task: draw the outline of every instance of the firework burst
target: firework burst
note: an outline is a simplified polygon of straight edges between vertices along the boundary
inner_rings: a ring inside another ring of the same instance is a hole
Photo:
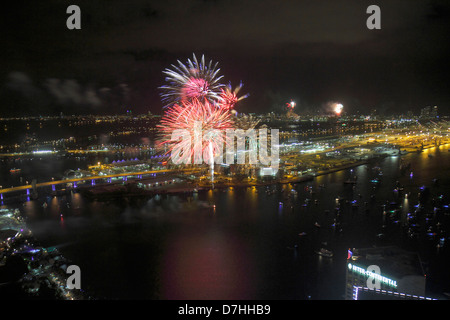
[[[249,96],[238,96],[242,83],[233,90],[231,85],[225,86],[219,82],[223,76],[219,76],[220,69],[217,69],[217,63],[213,65],[212,60],[206,65],[204,56],[198,61],[194,54],[192,60],[188,59],[185,65],[178,60],[178,66],[172,65],[172,69],[166,69],[162,72],[166,75],[167,85],[159,88],[163,90],[161,96],[166,109],[158,128],[160,133],[157,145],[160,151],[164,150],[165,155],[170,155],[174,164],[189,163],[200,164],[204,162],[210,164],[211,170],[211,181],[213,181],[214,171],[214,163],[222,157],[225,144],[227,143],[226,134],[227,129],[233,129],[235,125],[232,113],[237,102]],[[256,125],[250,120],[251,126]]]
[[[334,106],[334,111],[337,116],[340,116],[342,112],[343,108],[343,105],[340,103],[335,103]]]
[[[288,109],[293,110],[295,108],[296,104],[292,99],[290,103],[286,103]]]
[[[243,85],[242,83],[233,90],[231,84],[228,85],[225,89],[221,87],[221,92],[218,99],[218,106],[222,108],[228,109],[232,109],[238,101],[240,101],[248,97],[250,95],[248,94],[238,97],[238,94]]]
[[[166,154],[176,154],[182,163],[198,163],[193,158],[196,152],[201,154],[204,159],[210,159],[210,152],[212,151],[214,157],[222,154],[224,144],[226,143],[226,129],[231,129],[234,125],[231,115],[228,109],[216,107],[207,101],[200,101],[196,98],[191,101],[183,101],[181,105],[175,104],[167,109],[161,121],[160,125],[157,126],[160,131],[159,147],[164,149]],[[173,134],[177,130],[182,130],[188,138],[180,140],[174,138]]]
[[[211,61],[206,65],[204,55],[199,62],[193,53],[193,60],[188,59],[186,65],[178,60],[178,66],[172,64],[172,69],[167,68],[163,72],[166,76],[165,80],[169,83],[159,88],[164,91],[161,95],[165,108],[175,104],[182,104],[182,102],[192,99],[197,99],[200,101],[206,100],[211,103],[219,98],[220,89],[224,86],[219,82],[223,76],[218,75],[220,70],[216,68],[218,64]]]

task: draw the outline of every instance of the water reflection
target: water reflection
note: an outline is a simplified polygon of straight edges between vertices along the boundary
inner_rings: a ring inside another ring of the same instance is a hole
[[[38,204],[37,201],[28,201],[23,203],[23,212],[26,218],[32,218],[36,217],[37,208]]]
[[[443,194],[442,202],[448,206],[450,175],[442,167],[450,158],[450,152],[440,153],[440,161],[414,153],[401,158],[411,163],[415,171],[414,179],[409,179],[409,172],[401,174],[399,168],[400,157],[391,157],[377,163],[334,172],[304,183],[244,188],[215,189],[180,195],[164,195],[141,199],[123,197],[102,202],[87,199],[77,192],[63,197],[54,197],[26,202],[22,211],[33,222],[40,240],[52,244],[70,244],[61,249],[92,275],[85,280],[87,285],[94,288],[103,296],[137,298],[186,299],[303,299],[310,294],[313,298],[340,299],[344,289],[345,263],[348,247],[369,247],[374,245],[399,244],[431,254],[436,254],[436,243],[440,238],[438,228],[429,233],[436,233],[431,252],[405,236],[402,228],[408,221],[408,214],[413,212],[419,200],[418,192],[421,185],[430,186],[430,198]],[[332,259],[327,259],[314,253],[322,246],[335,252]],[[430,226],[440,215],[428,203],[424,213],[434,213],[429,218]],[[343,184],[346,180],[357,175],[356,185]],[[431,184],[434,176],[439,177],[440,183]],[[110,279],[121,279],[113,286]],[[448,219],[440,221],[444,226],[448,225]],[[441,248],[438,254],[449,255]],[[403,187],[403,191],[396,190],[399,184]],[[378,177],[379,183],[370,182]],[[42,207],[44,201],[48,204],[47,208]]]
[[[254,286],[252,274],[256,271],[252,262],[250,253],[241,239],[232,233],[225,234],[217,230],[212,230],[201,235],[192,232],[180,230],[172,239],[168,247],[164,250],[165,254],[162,259],[162,299],[199,299],[203,300],[232,299],[248,299],[252,297],[252,290]]]
[[[76,214],[80,214],[82,213],[81,211],[84,207],[84,200],[82,196],[78,193],[75,193],[71,192],[71,204],[72,212]]]
[[[50,205],[48,208],[52,217],[59,217],[61,214],[61,210],[60,201],[61,201],[57,196],[53,196],[53,197],[51,200]]]

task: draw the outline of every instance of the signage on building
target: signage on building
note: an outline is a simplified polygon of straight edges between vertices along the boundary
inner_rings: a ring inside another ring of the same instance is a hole
[[[358,273],[372,279],[377,280],[390,286],[396,288],[397,284],[396,280],[393,280],[389,278],[385,277],[380,274],[372,272],[361,267],[348,263],[348,268],[350,271]]]

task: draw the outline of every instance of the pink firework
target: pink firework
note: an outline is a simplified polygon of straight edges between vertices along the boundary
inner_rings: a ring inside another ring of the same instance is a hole
[[[167,83],[159,88],[163,91],[161,94],[162,100],[166,107],[176,104],[180,104],[185,100],[193,99],[206,100],[210,102],[217,100],[220,89],[223,85],[219,82],[224,77],[219,75],[220,69],[217,68],[217,63],[213,64],[211,60],[207,64],[203,55],[199,61],[194,53],[192,60],[188,59],[186,65],[178,60],[178,65],[171,65],[172,69],[166,69],[162,72],[166,75],[165,79]]]
[[[199,156],[209,162],[211,151],[213,157],[221,155],[226,141],[226,129],[233,129],[233,123],[229,109],[216,107],[207,101],[199,101],[197,98],[190,101],[182,101],[181,105],[176,104],[168,108],[161,120],[160,125],[157,126],[160,131],[160,140],[157,146],[162,147],[166,150],[166,155],[170,154],[172,155],[176,154],[179,159],[181,159],[180,163],[199,163],[195,157]],[[182,133],[183,137],[177,134]]]
[[[205,79],[201,78],[197,78],[191,77],[184,85],[181,89],[181,93],[180,93],[182,101],[194,99],[202,99],[206,98],[209,93],[209,84]]]
[[[240,85],[233,90],[232,89],[231,85],[228,85],[225,89],[221,88],[221,92],[218,99],[218,104],[220,108],[228,109],[232,109],[238,101],[242,100],[248,97],[249,95],[250,94],[243,95],[245,96],[238,97],[238,94],[243,85],[242,82]]]

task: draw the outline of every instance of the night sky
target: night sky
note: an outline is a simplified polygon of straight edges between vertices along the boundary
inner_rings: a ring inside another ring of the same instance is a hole
[[[273,1],[265,0],[193,0],[135,1],[101,0],[78,1],[44,0],[40,1],[12,1],[1,8],[0,116],[67,114],[123,114],[129,108],[135,114],[151,112],[161,114],[162,110],[158,87],[164,84],[163,70],[178,60],[184,62],[195,53],[199,58],[203,53],[207,59],[218,63],[225,82],[234,85],[244,82],[242,92],[251,94],[236,107],[241,112],[263,112],[278,111],[293,98],[297,103],[297,112],[322,112],[329,101],[341,101],[349,113],[367,113],[374,109],[381,113],[397,113],[412,110],[417,114],[422,107],[438,105],[441,116],[450,112],[449,57],[450,4],[448,0],[370,0]],[[367,6],[375,4],[381,8],[381,30],[370,30],[366,28]],[[67,8],[72,3],[81,8],[81,30],[70,30],[66,28]]]

